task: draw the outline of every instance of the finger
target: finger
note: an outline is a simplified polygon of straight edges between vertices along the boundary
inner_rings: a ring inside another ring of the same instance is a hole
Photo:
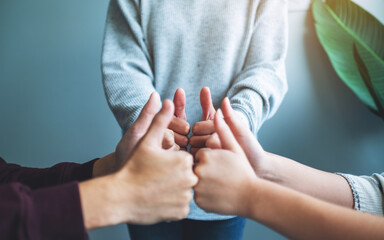
[[[208,120],[195,123],[192,129],[192,133],[195,135],[201,136],[204,135],[209,135],[215,132],[214,120]]]
[[[174,117],[173,118],[169,126],[167,127],[176,133],[178,133],[182,135],[188,135],[188,134],[190,130],[190,126],[188,122],[180,118]]]
[[[175,144],[174,145],[172,148],[169,148],[174,151],[179,151],[181,149],[179,145]]]
[[[225,98],[222,103],[222,110],[224,118],[225,121],[231,130],[237,140],[241,146],[248,146],[250,142],[254,142],[256,141],[258,145],[259,145],[256,139],[252,133],[239,117],[237,116],[235,112],[232,108],[230,104],[229,98]]]
[[[175,93],[173,101],[175,106],[175,116],[184,120],[186,120],[185,106],[186,104],[186,98],[184,90],[182,88],[178,88]]]
[[[165,132],[162,143],[162,147],[163,149],[167,149],[172,148],[175,144],[175,140],[173,131],[169,129],[168,128]]]
[[[221,143],[223,149],[226,149],[231,151],[237,153],[241,152],[241,148],[237,142],[229,127],[224,120],[221,115],[222,115],[221,110],[219,109],[216,114],[214,119],[215,127],[217,133]]]
[[[192,136],[189,141],[190,145],[192,146],[190,147],[205,147],[206,145],[206,141],[209,139],[211,135],[204,135],[202,136]]]
[[[160,96],[157,92],[153,92],[145,105],[142,110],[134,124],[135,129],[138,129],[144,133],[146,133],[153,119],[157,112],[160,105]]]
[[[195,154],[202,148],[192,148],[191,146],[190,151],[190,152],[195,158]]]
[[[174,110],[174,106],[172,102],[168,100],[167,100],[163,102],[163,104],[162,108],[160,111],[154,118],[145,137],[144,136],[144,141],[148,143],[149,144],[153,144],[159,147],[161,147],[162,143],[162,139],[167,128],[173,117]]]
[[[199,148],[195,153],[194,158],[195,156],[195,162],[199,162],[201,163],[205,161],[208,157],[209,154],[211,150],[206,148]]]
[[[176,144],[180,145],[182,147],[186,147],[188,144],[188,137],[185,136],[177,133],[174,133],[174,137]]]
[[[220,141],[220,140],[217,133],[213,133],[215,134],[209,135],[211,136],[207,139],[206,144],[205,144],[207,148],[216,149],[221,149],[222,147]]]
[[[203,87],[200,93],[200,101],[203,113],[202,117],[202,121],[206,120],[210,120],[214,119],[214,115],[216,111],[213,105],[210,91],[208,87]]]

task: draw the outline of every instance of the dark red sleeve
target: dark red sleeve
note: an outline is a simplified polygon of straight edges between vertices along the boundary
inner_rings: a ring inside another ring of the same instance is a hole
[[[11,164],[7,163],[0,157],[0,184],[4,184],[16,182],[19,182],[26,185],[32,189],[36,189],[40,188],[53,186],[74,181],[83,181],[92,178],[92,174],[93,168],[94,163],[97,159],[91,161],[83,164],[71,163],[61,163],[49,168],[42,168],[44,169],[22,167],[16,164]]]
[[[26,239],[33,240],[46,239],[65,240],[69,239],[77,240],[88,239],[87,233],[84,227],[81,206],[78,183],[74,182],[58,186],[36,190],[32,190],[28,187],[19,183],[15,183],[0,185],[0,239],[15,239],[22,240]]]

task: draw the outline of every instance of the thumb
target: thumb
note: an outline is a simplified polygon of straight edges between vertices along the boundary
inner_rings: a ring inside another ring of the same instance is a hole
[[[160,103],[160,97],[158,93],[157,92],[153,92],[150,97],[149,99],[143,108],[139,116],[133,125],[135,129],[139,129],[141,132],[146,133],[154,117],[158,110]]]
[[[174,102],[175,110],[175,116],[184,120],[187,120],[185,111],[186,99],[185,93],[183,89],[182,88],[178,88],[175,93],[173,101]]]
[[[231,130],[225,122],[223,118],[221,110],[220,109],[216,112],[215,116],[214,121],[216,133],[217,133],[221,143],[222,149],[230,150],[231,151],[235,153],[241,153],[242,151],[241,147],[240,146],[237,142],[231,131]]]
[[[208,87],[203,87],[200,93],[200,101],[203,113],[202,117],[202,121],[214,119],[216,110],[215,109],[212,103],[212,100],[210,91]]]
[[[159,112],[154,118],[150,126],[148,131],[143,140],[147,144],[153,145],[157,146],[161,148],[162,146],[162,142],[165,132],[173,117],[174,110],[174,106],[172,102],[168,100],[164,100],[162,108]]]
[[[236,115],[235,111],[231,107],[229,99],[227,97],[223,100],[222,105],[222,109],[221,107],[224,117],[225,121],[228,125],[237,141],[246,153],[256,152],[263,149],[259,143],[247,126],[243,124],[242,120],[237,116]]]

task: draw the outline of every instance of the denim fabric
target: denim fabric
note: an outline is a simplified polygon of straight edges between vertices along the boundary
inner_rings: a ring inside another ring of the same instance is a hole
[[[209,221],[195,220],[185,219],[185,220],[167,223],[164,222],[148,226],[138,225],[128,225],[131,240],[241,240],[246,220],[244,218],[236,217],[227,220]]]

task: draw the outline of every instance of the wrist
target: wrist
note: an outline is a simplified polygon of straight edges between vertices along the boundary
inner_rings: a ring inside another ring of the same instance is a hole
[[[262,179],[276,183],[280,183],[283,181],[279,171],[279,159],[277,159],[278,156],[274,154],[267,152],[266,151],[264,155],[265,157],[261,160],[260,167],[256,172],[257,176]]]
[[[89,230],[106,226],[115,225],[124,222],[125,219],[129,218],[129,212],[126,206],[131,206],[125,192],[128,192],[123,183],[115,174],[105,176],[90,180],[79,184],[79,189],[81,201],[84,223],[86,229]]]
[[[256,197],[257,199],[259,195],[258,192],[258,187],[260,179],[256,176],[255,177],[250,179],[244,184],[242,189],[242,193],[240,194],[241,198],[239,202],[239,208],[237,213],[234,214],[247,218],[250,218],[252,214],[253,205]]]
[[[115,157],[115,153],[111,153],[111,154],[97,160],[94,164],[93,168],[93,172],[92,174],[94,178],[104,176],[110,174],[114,172],[118,169],[117,162]]]

